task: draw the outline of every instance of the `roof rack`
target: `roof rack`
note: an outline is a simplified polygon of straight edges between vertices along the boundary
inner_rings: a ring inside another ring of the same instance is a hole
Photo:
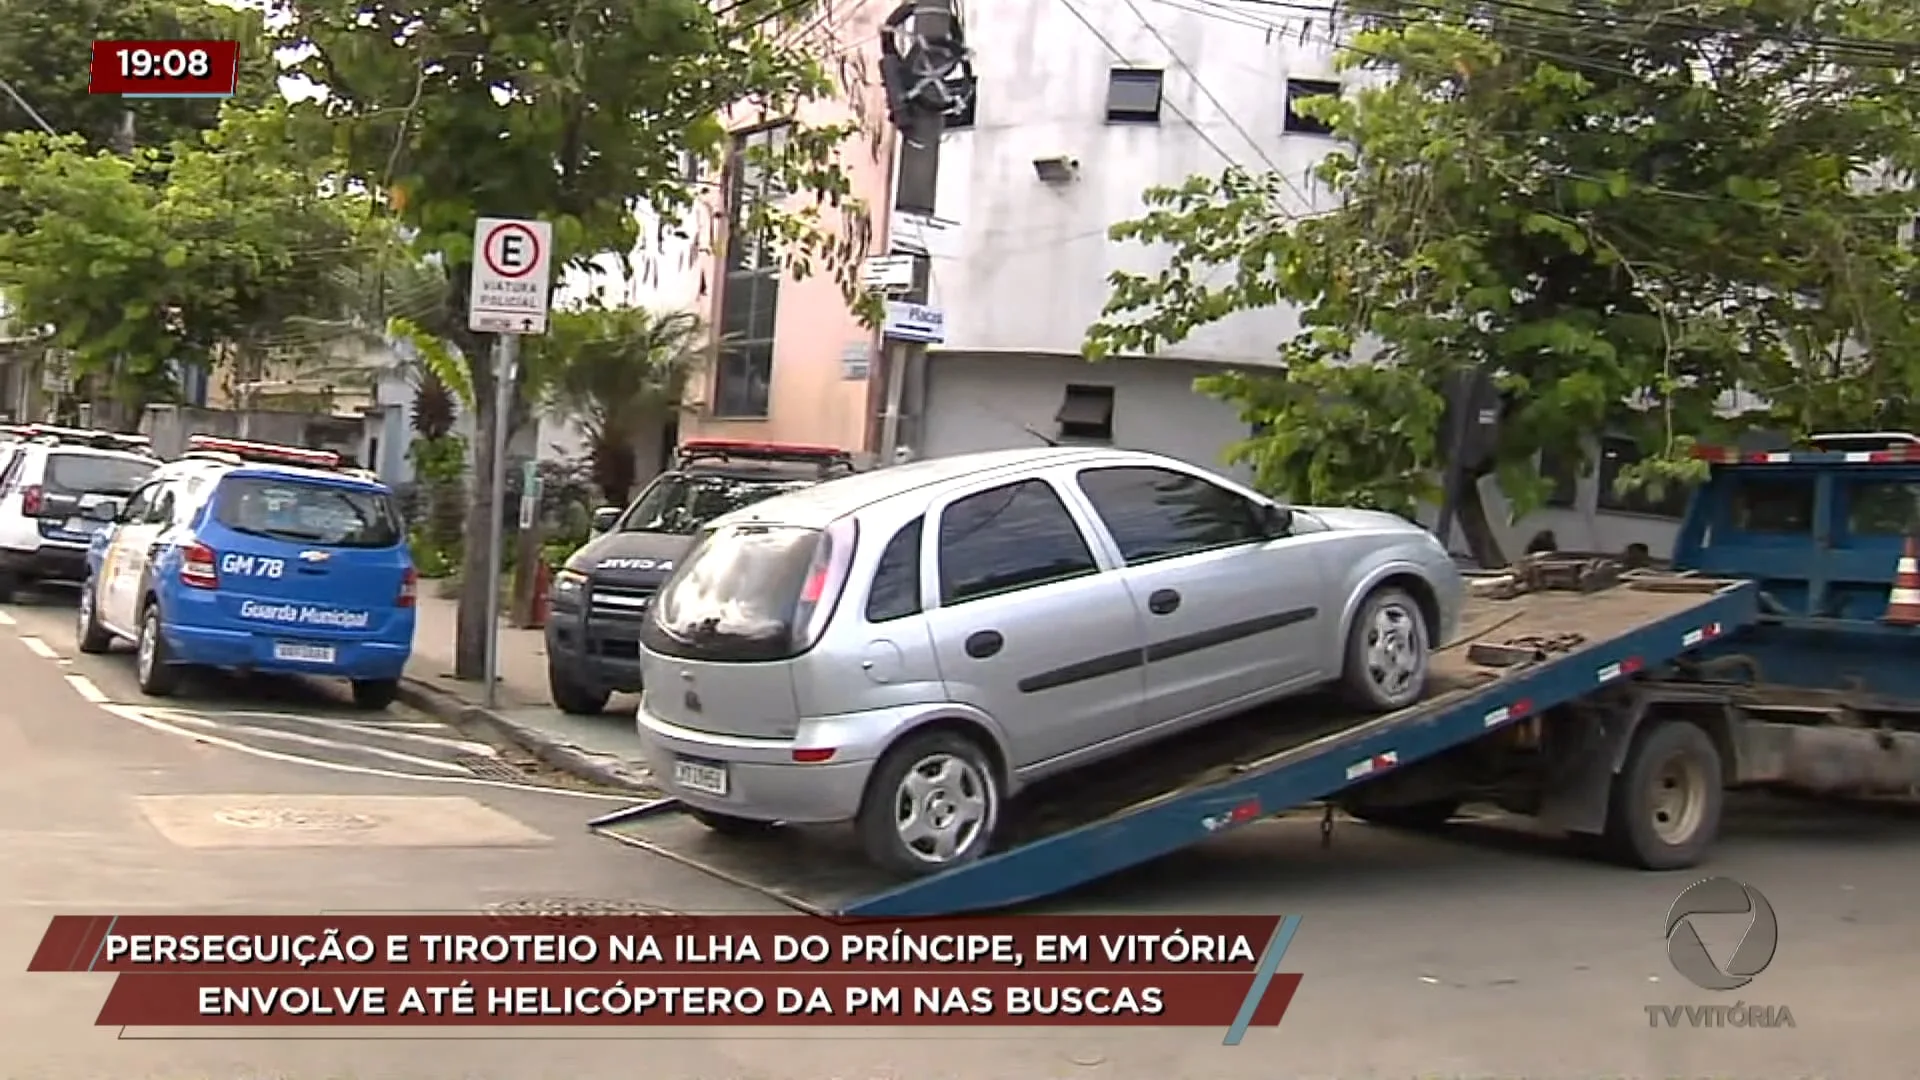
[[[847,450],[824,445],[725,439],[690,439],[682,442],[677,449],[677,457],[682,468],[699,461],[731,461],[790,462],[816,465],[822,472],[853,469],[852,456]]]
[[[96,449],[151,452],[152,440],[146,435],[113,432],[101,429],[86,429],[35,423],[20,430],[20,436],[28,440],[59,445],[81,445]]]
[[[188,437],[183,459],[204,459],[224,461],[233,464],[253,463],[290,465],[329,470],[339,469],[342,455],[330,451],[196,434]]]

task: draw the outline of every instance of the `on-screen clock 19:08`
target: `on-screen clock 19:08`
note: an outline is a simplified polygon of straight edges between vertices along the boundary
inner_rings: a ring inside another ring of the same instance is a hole
[[[224,96],[233,94],[237,77],[238,41],[99,41],[94,44],[90,76],[90,92],[98,94]]]

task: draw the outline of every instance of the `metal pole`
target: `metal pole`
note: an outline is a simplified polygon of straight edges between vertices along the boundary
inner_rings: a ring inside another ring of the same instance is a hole
[[[499,663],[499,637],[500,599],[505,540],[503,520],[506,462],[513,384],[516,373],[519,338],[511,334],[496,334],[494,349],[495,403],[495,427],[492,433],[492,451],[490,485],[492,511],[488,524],[488,548],[485,657],[485,706],[490,709],[496,707]]]
[[[912,146],[902,145],[894,198],[894,211],[934,216],[938,185],[940,146],[947,119],[941,112],[920,108],[912,111],[907,129],[901,135]],[[918,342],[886,341],[883,360],[887,365],[887,386],[882,426],[879,464],[884,466],[896,463],[902,439],[902,415],[907,381],[925,365],[926,345]],[[929,0],[914,7],[912,27],[916,35],[928,43],[944,43],[952,39],[954,22],[951,0]],[[903,299],[924,304],[929,300],[930,260],[927,256],[916,257],[915,286]],[[916,441],[924,436],[921,432],[909,431],[910,440]]]

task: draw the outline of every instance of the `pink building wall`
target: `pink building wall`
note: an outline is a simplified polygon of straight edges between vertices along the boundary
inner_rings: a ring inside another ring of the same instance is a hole
[[[877,332],[861,325],[849,310],[832,275],[818,268],[807,280],[782,276],[777,302],[768,413],[765,418],[737,419],[712,416],[716,362],[689,389],[689,408],[680,421],[681,436],[750,439],[835,445],[856,452],[869,449],[866,445],[879,361]],[[856,121],[862,130],[845,145],[840,158],[856,197],[866,202],[870,227],[870,250],[884,253],[895,146],[879,75],[878,28],[894,5],[890,0],[842,0],[822,8],[823,23],[809,35],[820,42],[823,62],[842,84],[858,91],[858,95],[804,109],[797,119],[812,126]],[[725,279],[722,246],[706,255],[705,280],[715,283],[705,302],[709,325],[719,328]],[[864,349],[868,375],[853,379],[845,378],[845,359]],[[754,127],[779,117],[743,114],[730,119],[735,130]],[[828,209],[821,227],[835,231],[839,225]],[[719,215],[724,221],[724,193],[717,193]]]

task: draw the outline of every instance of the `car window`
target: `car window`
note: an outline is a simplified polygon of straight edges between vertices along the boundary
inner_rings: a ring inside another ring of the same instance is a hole
[[[165,482],[155,488],[156,493],[151,503],[151,508],[144,517],[144,521],[149,524],[171,524],[176,507],[179,484],[175,482]]]
[[[717,475],[674,473],[660,477],[645,490],[621,522],[618,532],[691,535],[720,516],[775,495],[809,486],[814,482],[784,478],[757,479]]]
[[[1733,528],[1742,532],[1771,534],[1803,534],[1811,531],[1813,517],[1814,485],[1811,477],[1756,478],[1744,477],[1736,481],[1730,494],[1730,515]]]
[[[1848,532],[1855,535],[1904,535],[1920,527],[1920,484],[1895,481],[1891,482],[1855,482],[1846,488],[1848,504]]]
[[[942,603],[953,604],[1095,572],[1097,566],[1085,539],[1055,489],[1045,481],[1027,480],[967,496],[950,504],[942,514],[939,529],[939,573]]]
[[[883,551],[876,567],[867,602],[866,617],[870,623],[879,623],[914,615],[921,611],[921,554],[924,518],[917,518],[897,532]]]
[[[1266,539],[1259,505],[1235,492],[1180,471],[1148,467],[1118,467],[1083,470],[1077,482],[1097,511],[1129,566],[1209,549]]]
[[[47,461],[45,486],[62,492],[107,494],[124,496],[131,493],[152,474],[158,463],[135,459],[71,453],[54,453]]]
[[[215,519],[223,526],[242,533],[316,545],[367,548],[391,547],[401,542],[403,532],[394,502],[386,492],[288,479],[260,477],[228,477],[216,491]]]
[[[137,490],[123,506],[118,520],[129,524],[143,522],[152,505],[154,497],[161,485],[156,483],[146,485]]]
[[[791,629],[800,606],[808,572],[823,534],[816,529],[748,523],[710,531],[689,553],[652,603],[642,640],[650,647],[673,655],[742,661],[781,659],[792,654]]]

